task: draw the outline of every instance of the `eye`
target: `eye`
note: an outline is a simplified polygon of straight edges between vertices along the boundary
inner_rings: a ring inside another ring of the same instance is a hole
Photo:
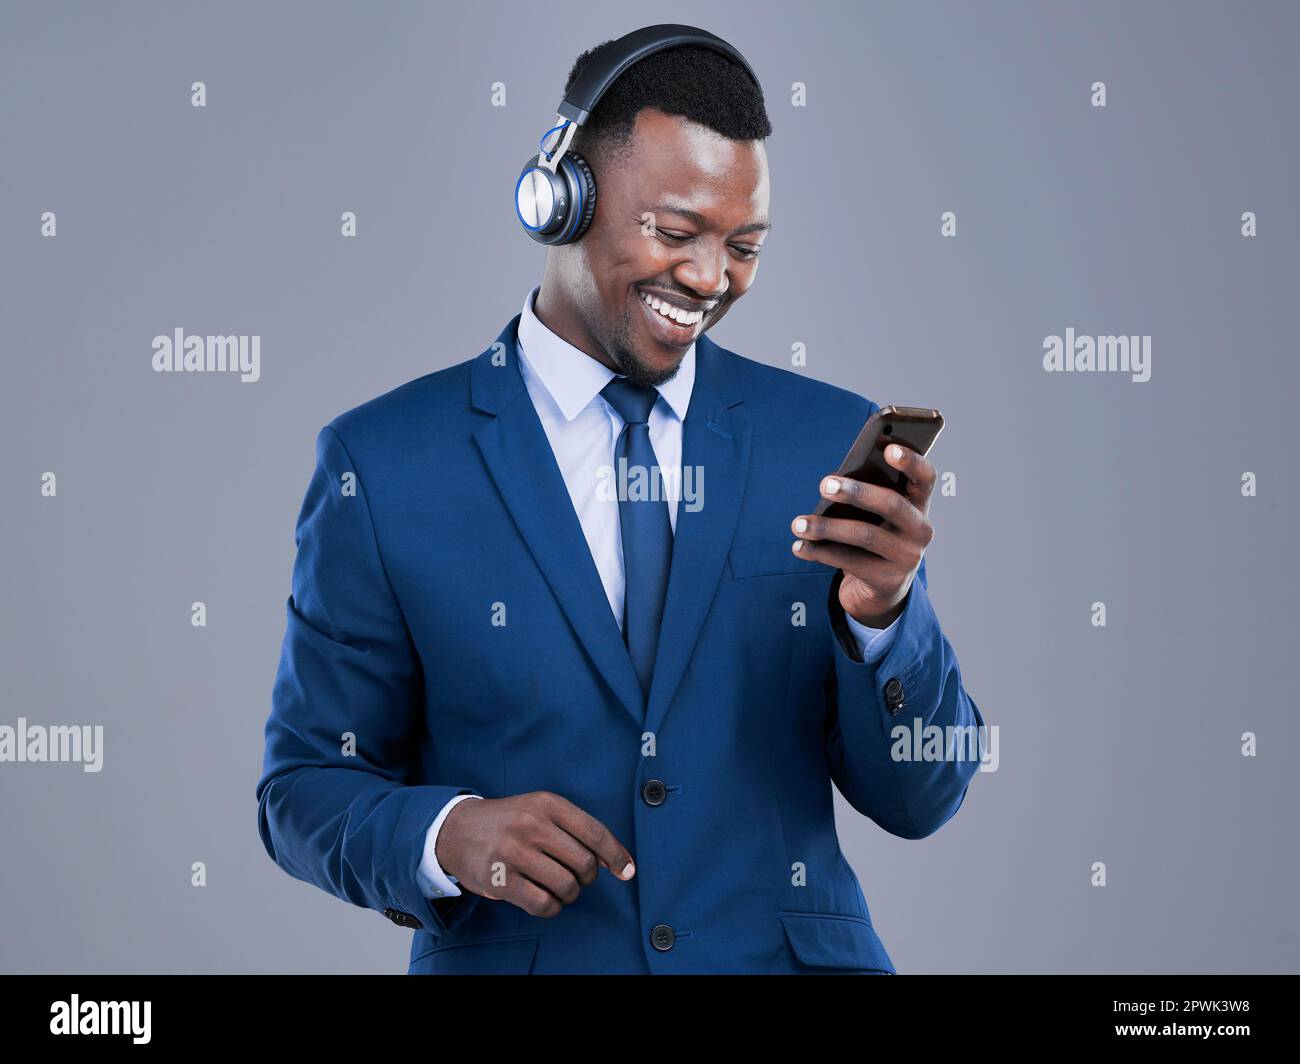
[[[762,247],[755,246],[753,247],[748,246],[732,245],[733,250],[744,260],[751,260],[758,257]]]
[[[657,227],[656,231],[660,236],[668,240],[680,243],[690,239],[690,235],[665,230]]]

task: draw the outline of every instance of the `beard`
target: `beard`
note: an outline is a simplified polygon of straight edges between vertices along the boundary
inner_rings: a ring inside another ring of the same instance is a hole
[[[667,369],[660,369],[648,361],[642,354],[632,334],[631,317],[626,312],[616,325],[612,334],[603,345],[604,349],[619,366],[619,370],[632,384],[658,388],[674,378],[680,368],[681,359]]]

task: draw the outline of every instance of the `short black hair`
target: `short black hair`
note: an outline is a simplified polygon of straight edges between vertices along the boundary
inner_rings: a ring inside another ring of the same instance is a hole
[[[682,45],[655,52],[629,67],[608,89],[574,137],[572,147],[595,165],[614,161],[629,153],[636,115],[648,106],[695,121],[732,140],[763,140],[772,133],[762,91],[738,62],[716,51],[696,45]],[[566,95],[585,65],[615,44],[607,41],[579,55],[564,86]]]

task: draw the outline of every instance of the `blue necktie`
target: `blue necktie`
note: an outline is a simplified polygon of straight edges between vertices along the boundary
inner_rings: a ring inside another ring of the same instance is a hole
[[[623,636],[643,691],[648,698],[670,570],[673,537],[667,503],[664,498],[657,460],[649,436],[648,417],[659,393],[652,387],[632,384],[626,378],[615,378],[600,392],[625,422],[615,448],[615,471],[619,492],[619,506],[625,577]],[[629,486],[639,483],[651,498],[626,498]],[[623,476],[624,459],[628,476]]]

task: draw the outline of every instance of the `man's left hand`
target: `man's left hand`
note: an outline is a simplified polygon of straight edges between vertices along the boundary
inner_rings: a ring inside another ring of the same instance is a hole
[[[936,481],[935,467],[924,457],[907,447],[891,443],[885,450],[885,460],[908,479],[905,493],[834,474],[822,480],[821,495],[829,501],[842,503],[879,515],[885,523],[877,525],[862,520],[803,515],[792,521],[792,530],[798,537],[792,548],[800,557],[839,568],[844,574],[837,594],[845,612],[865,626],[884,629],[899,616],[925,550],[935,535],[928,517],[929,500]]]

